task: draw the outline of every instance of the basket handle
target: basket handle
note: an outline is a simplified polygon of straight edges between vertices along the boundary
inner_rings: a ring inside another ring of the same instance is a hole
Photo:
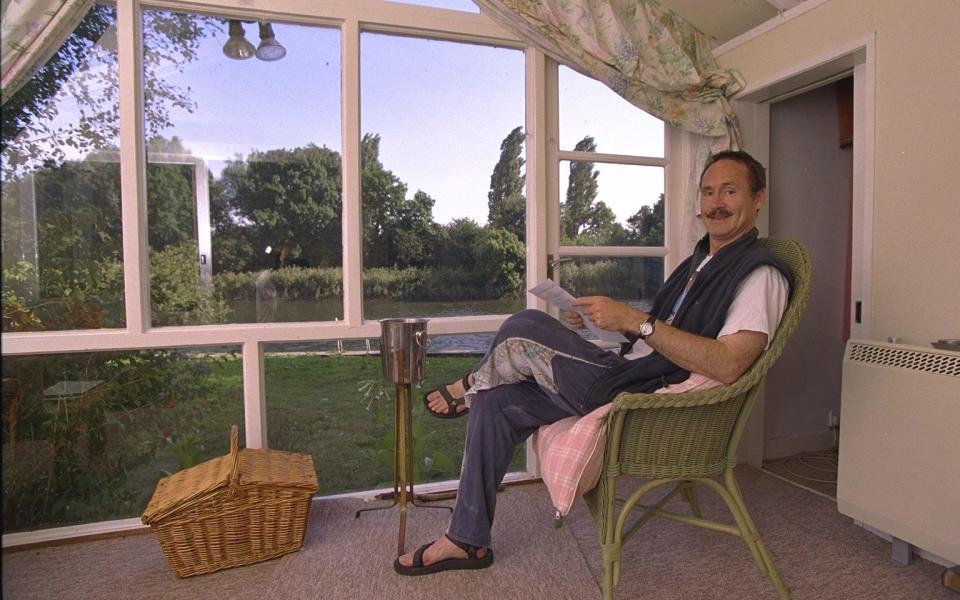
[[[230,456],[232,460],[232,466],[229,483],[230,487],[235,490],[239,487],[239,457],[239,429],[237,425],[232,425],[230,431]]]

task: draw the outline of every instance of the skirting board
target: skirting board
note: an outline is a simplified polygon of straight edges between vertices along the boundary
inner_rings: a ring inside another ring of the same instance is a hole
[[[798,436],[770,439],[764,440],[763,455],[763,460],[773,460],[806,452],[816,452],[834,447],[835,441],[833,432],[828,429],[822,432]]]

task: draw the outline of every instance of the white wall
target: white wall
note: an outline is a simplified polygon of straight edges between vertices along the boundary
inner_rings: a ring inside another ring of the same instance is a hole
[[[871,302],[864,306],[874,340],[897,336],[907,343],[926,345],[932,340],[947,337],[960,338],[960,201],[958,186],[960,128],[956,105],[960,92],[960,36],[955,35],[960,22],[960,3],[955,0],[927,0],[907,3],[900,0],[829,0],[742,44],[727,48],[717,57],[722,66],[737,69],[748,82],[774,81],[797,66],[807,64],[875,33],[875,114],[874,209]]]

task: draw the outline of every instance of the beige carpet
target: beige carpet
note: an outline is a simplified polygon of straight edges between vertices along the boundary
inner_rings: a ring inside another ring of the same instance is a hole
[[[776,475],[835,499],[837,494],[838,455],[835,448],[818,452],[809,452],[773,460],[766,460],[762,463],[764,469]]]
[[[809,492],[753,468],[742,466],[736,472],[747,506],[791,593],[794,600],[960,600],[958,595],[943,588],[939,580],[943,567],[918,558],[910,566],[902,567],[890,559],[890,544],[852,523],[851,519],[836,512],[836,502]],[[661,519],[653,519],[625,547],[626,558],[617,592],[618,599],[685,600],[718,600],[725,599],[776,600],[778,596],[771,584],[755,565],[745,545],[738,538]],[[568,520],[596,577],[602,572],[599,549],[586,506],[578,502]],[[724,520],[723,504],[715,494],[704,491],[700,495],[704,516]],[[677,498],[670,506],[681,507],[683,503]]]
[[[500,497],[494,534],[496,561],[490,569],[477,572],[453,572],[418,578],[401,578],[392,571],[399,520],[396,510],[371,512],[354,520],[354,510],[362,505],[357,500],[316,500],[304,550],[272,561],[181,580],[170,574],[152,535],[142,535],[9,553],[3,555],[3,596],[5,600],[112,599],[349,599],[580,599],[599,598],[600,554],[594,527],[583,502],[577,502],[563,529],[553,529],[549,498],[541,484],[508,488]],[[835,502],[748,467],[740,467],[737,474],[747,503],[796,600],[960,600],[960,596],[940,585],[941,566],[919,559],[905,568],[890,560],[890,545],[837,512]],[[684,600],[776,600],[776,593],[739,539],[665,520],[653,520],[625,547],[623,577],[616,591],[617,599]],[[446,511],[412,508],[407,533],[408,549],[436,536],[446,523]],[[701,493],[701,501],[706,515],[720,516],[720,501],[710,492]]]
[[[364,513],[358,520],[354,518],[355,509],[367,506],[356,500],[315,500],[304,546],[302,550],[275,560],[179,580],[167,570],[159,545],[151,534],[9,553],[3,556],[3,599],[8,600],[92,600],[135,599],[151,600],[262,599],[281,600],[429,598],[498,599],[556,598],[573,600],[598,596],[598,587],[570,530],[552,528],[552,509],[544,486],[537,484],[512,487],[500,494],[494,534],[496,540],[494,565],[484,571],[443,573],[428,577],[408,578],[395,574],[391,565],[396,555],[399,520],[398,509]],[[445,527],[450,512],[429,508],[409,507],[406,538],[408,551],[436,537]]]

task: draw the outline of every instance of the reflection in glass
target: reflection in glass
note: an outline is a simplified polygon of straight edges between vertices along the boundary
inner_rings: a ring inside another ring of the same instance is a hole
[[[664,158],[664,142],[665,130],[663,122],[625,100],[601,82],[578,73],[564,66],[559,66],[559,126],[561,150],[574,150],[577,143],[589,135],[596,143],[596,151],[601,153]]]
[[[3,105],[0,163],[2,170],[2,205],[3,331],[27,331],[124,327],[123,278],[119,172],[117,163],[97,156],[104,151],[116,151],[118,144],[118,88],[114,6],[94,4],[56,53]]]
[[[221,50],[228,37],[227,19],[160,10],[143,10],[145,78],[149,78],[151,61],[170,54],[171,40],[178,43],[177,61],[158,84],[145,88],[146,113],[157,117],[148,128],[148,192],[152,325],[324,321],[342,318],[342,211],[340,95],[340,35],[337,29],[276,23],[261,28],[262,38],[283,40],[284,60],[230,60]]]
[[[660,167],[625,165],[579,161],[560,161],[560,189],[566,192],[561,198],[561,245],[602,246],[663,246],[664,239],[664,169]]]
[[[413,316],[424,317],[510,312],[523,303],[525,261],[524,76],[523,54],[516,50],[460,43],[366,33],[361,36],[362,191],[364,288],[364,318]]]
[[[242,366],[235,347],[12,357],[3,357],[3,383],[4,428],[3,437],[4,532],[10,532],[138,516],[146,505],[160,477],[228,453],[230,424],[243,425]]]

